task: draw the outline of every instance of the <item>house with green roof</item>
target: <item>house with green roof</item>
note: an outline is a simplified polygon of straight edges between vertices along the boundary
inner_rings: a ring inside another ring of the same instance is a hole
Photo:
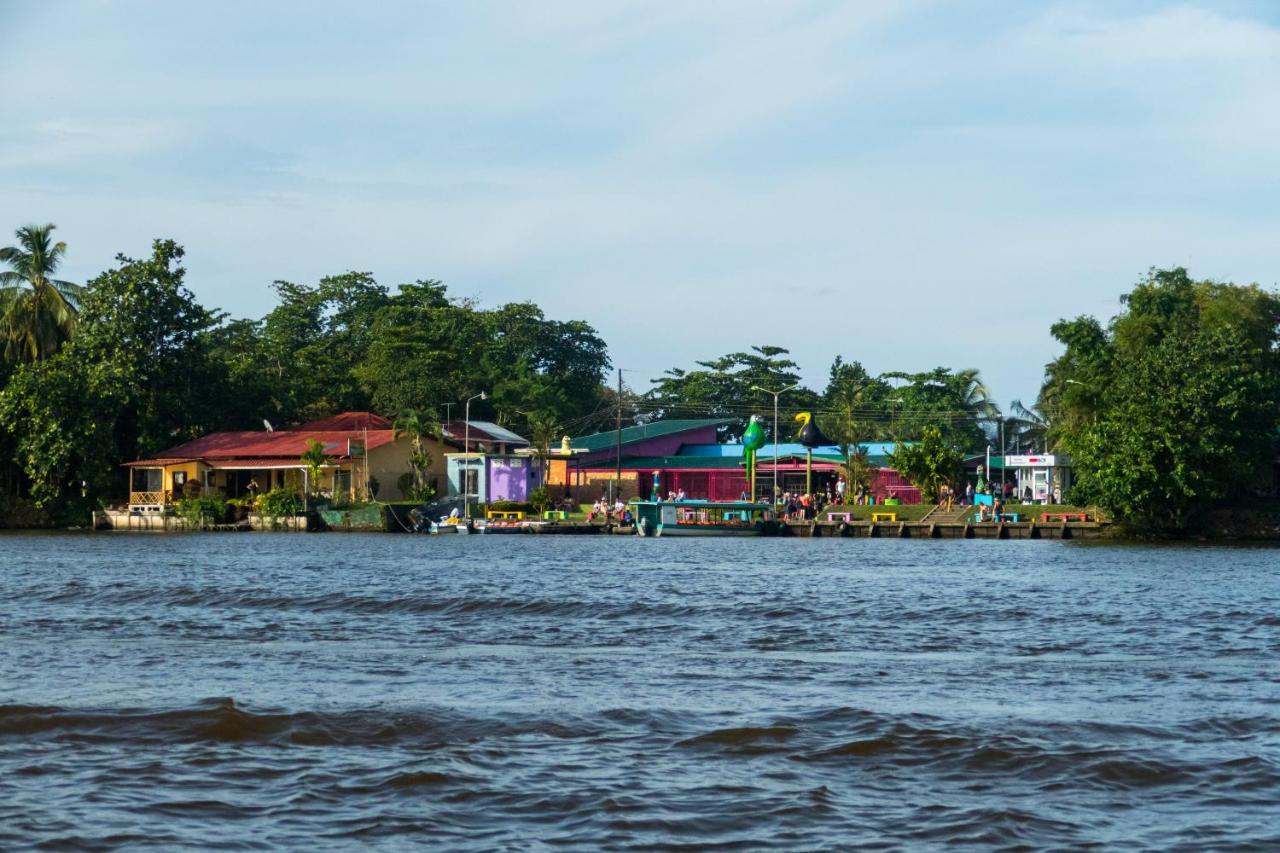
[[[581,504],[612,493],[617,482],[622,499],[683,492],[691,499],[737,500],[749,490],[742,444],[717,444],[717,429],[733,419],[671,419],[569,439],[568,447],[552,456],[547,485]],[[771,485],[776,471],[780,491],[802,491],[805,483],[806,454],[803,445],[782,442],[776,447],[767,444],[757,455],[757,485]],[[876,472],[872,490],[879,497],[896,496],[907,502],[919,501],[919,492],[887,466],[887,456],[893,445],[877,443],[862,446]],[[835,446],[814,449],[812,460],[815,489],[836,483],[843,457]]]

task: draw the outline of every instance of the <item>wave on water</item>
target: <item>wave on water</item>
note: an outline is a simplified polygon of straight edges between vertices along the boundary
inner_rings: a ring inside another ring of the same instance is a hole
[[[290,595],[264,589],[229,590],[221,588],[196,588],[188,586],[154,589],[132,588],[95,588],[79,584],[69,584],[61,589],[45,593],[39,600],[46,604],[87,604],[116,607],[179,607],[183,608],[293,610],[316,612],[344,612],[366,614],[427,614],[460,615],[512,614],[552,616],[564,618],[588,617],[601,618],[650,617],[681,618],[693,616],[702,610],[697,606],[668,602],[623,601],[619,602],[564,599],[455,597],[408,594],[386,597],[332,591],[316,595]],[[770,607],[760,607],[761,612],[775,610]]]
[[[1280,790],[1280,766],[1275,755],[1250,748],[1253,738],[1275,734],[1280,726],[1269,718],[1197,720],[1169,729],[1058,723],[1015,733],[983,730],[922,715],[887,716],[845,707],[762,725],[705,728],[702,717],[622,708],[565,720],[513,715],[478,718],[443,712],[368,710],[333,712],[251,711],[229,698],[215,698],[175,710],[85,710],[19,705],[0,706],[0,743],[11,737],[139,744],[211,743],[287,745],[306,747],[376,747],[426,749],[526,749],[529,735],[545,740],[640,744],[651,753],[663,750],[698,751],[706,758],[732,759],[771,756],[818,767],[854,764],[886,770],[922,770],[943,778],[970,779],[993,777],[1031,782],[1042,789],[1085,788],[1120,790],[1213,783],[1223,791]],[[410,776],[390,783],[397,786],[440,784],[448,779]],[[1193,748],[1197,742],[1218,744],[1218,759],[1205,761]],[[1221,750],[1222,741],[1238,743],[1237,750]]]

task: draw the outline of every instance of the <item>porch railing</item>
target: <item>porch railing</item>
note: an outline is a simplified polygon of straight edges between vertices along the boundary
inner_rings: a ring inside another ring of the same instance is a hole
[[[166,506],[170,501],[170,492],[166,490],[158,491],[135,491],[130,493],[130,506]]]

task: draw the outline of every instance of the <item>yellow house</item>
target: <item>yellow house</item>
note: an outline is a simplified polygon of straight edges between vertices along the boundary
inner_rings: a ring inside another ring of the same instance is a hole
[[[372,498],[388,502],[407,498],[400,486],[403,475],[413,473],[409,461],[411,442],[407,436],[396,437],[387,418],[365,412],[350,412],[284,430],[213,433],[169,449],[151,458],[131,462],[129,511],[161,512],[187,494],[211,494],[234,499],[255,491],[261,494],[279,486],[319,494],[338,500],[358,500]],[[312,439],[322,444],[329,462],[321,469],[319,484],[309,483],[310,473],[301,458]],[[440,494],[444,483],[444,444],[428,439],[433,462],[426,475]]]

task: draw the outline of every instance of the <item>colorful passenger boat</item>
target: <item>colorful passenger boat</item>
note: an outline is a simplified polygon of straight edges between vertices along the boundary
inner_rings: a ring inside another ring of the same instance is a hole
[[[630,504],[636,515],[637,533],[642,536],[718,536],[735,535],[742,536],[765,535],[776,528],[774,508],[769,503],[741,501],[728,502],[692,500],[688,501],[645,501]]]

